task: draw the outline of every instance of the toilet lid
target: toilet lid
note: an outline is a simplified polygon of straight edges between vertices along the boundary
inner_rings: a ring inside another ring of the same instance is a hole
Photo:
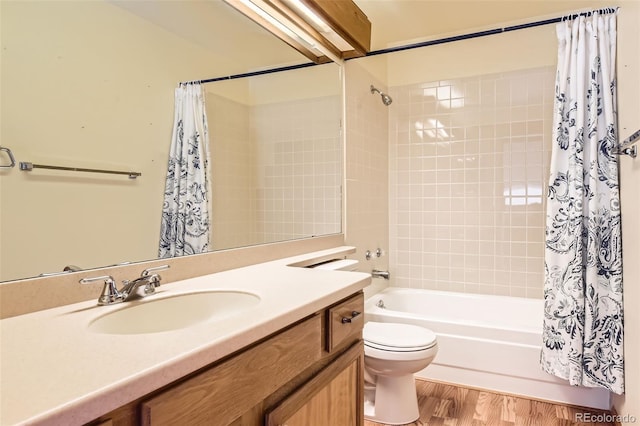
[[[370,321],[364,324],[363,337],[367,346],[385,350],[409,350],[414,351],[426,349],[435,346],[436,342],[436,337],[435,333],[428,329],[415,325],[395,323],[388,323],[372,322]]]

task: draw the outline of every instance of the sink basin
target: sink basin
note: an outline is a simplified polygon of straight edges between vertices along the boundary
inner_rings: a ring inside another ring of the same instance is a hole
[[[184,328],[201,323],[224,318],[237,314],[257,305],[260,301],[260,297],[252,293],[236,291],[222,291],[213,291],[185,293],[167,297],[157,298],[150,297],[137,302],[131,302],[121,309],[106,314],[93,320],[88,327],[91,332],[106,334],[139,334],[165,332]]]

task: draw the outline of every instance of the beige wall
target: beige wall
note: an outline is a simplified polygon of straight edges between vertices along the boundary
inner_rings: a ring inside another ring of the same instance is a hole
[[[388,85],[397,86],[415,83],[452,79],[527,69],[556,64],[556,39],[555,30],[552,24],[533,28],[437,45],[395,53],[387,55],[388,67]]]
[[[156,258],[161,204],[173,116],[173,92],[178,82],[213,73],[221,59],[202,49],[107,2],[2,2],[1,28],[2,42],[2,125],[1,144],[12,149],[18,161],[80,167],[139,171],[143,176],[134,181],[125,177],[39,170],[28,173],[14,169],[0,173],[0,196],[2,207],[0,281],[61,270],[65,265],[75,264],[85,268],[126,261]],[[34,258],[38,259],[37,271],[31,264]]]
[[[388,187],[388,107],[383,104],[378,95],[372,95],[369,88],[372,84],[382,91],[387,91],[387,85],[373,75],[368,59],[348,61],[345,69],[346,87],[346,187],[345,196],[346,216],[345,239],[347,244],[357,247],[357,251],[354,257],[360,262],[358,270],[369,273],[373,269],[387,270],[389,266],[389,225],[388,208],[389,204]],[[380,278],[375,278],[365,293],[374,292],[386,286],[387,282]],[[378,247],[385,252],[380,258],[374,256],[369,260],[365,259],[365,251],[375,252]]]
[[[258,243],[256,224],[256,188],[255,147],[250,129],[250,106],[207,92],[206,103],[210,144],[211,185],[212,191],[216,196],[212,198],[211,233],[211,249],[245,246]]]
[[[640,158],[634,159],[621,155],[620,164],[621,205],[622,209],[623,261],[624,307],[625,321],[625,364],[626,396],[614,397],[614,406],[620,415],[628,414],[635,416],[636,422],[640,421],[640,315],[638,309],[640,302]],[[619,136],[622,140],[640,128],[640,1],[625,1],[620,4],[621,8],[618,19],[618,55],[617,59]]]
[[[304,67],[299,69],[260,75],[246,78],[219,81],[205,85],[206,91],[248,106],[287,102],[329,96],[341,96],[341,84],[340,67],[332,62],[321,66]]]
[[[250,93],[249,104],[256,105],[275,103],[280,103],[332,96],[341,97],[341,84],[340,67],[332,62],[318,66],[307,67],[250,78]]]

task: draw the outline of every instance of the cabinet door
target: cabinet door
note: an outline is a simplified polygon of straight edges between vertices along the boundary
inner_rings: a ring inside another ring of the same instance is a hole
[[[265,426],[277,426],[281,425],[292,426],[326,425],[357,426],[363,425],[363,375],[364,359],[363,344],[360,340],[312,379],[297,390],[283,401],[274,409],[265,415]]]
[[[321,358],[321,315],[316,315],[219,364],[196,375],[141,403],[141,414],[142,424],[150,426],[227,425],[259,403],[268,396]]]

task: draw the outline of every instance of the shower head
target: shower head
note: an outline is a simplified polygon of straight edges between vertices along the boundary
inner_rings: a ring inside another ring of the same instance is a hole
[[[378,89],[372,85],[370,86],[371,94],[377,93],[381,95],[381,99],[383,103],[385,106],[389,106],[392,102],[392,98],[388,95],[382,92]]]

